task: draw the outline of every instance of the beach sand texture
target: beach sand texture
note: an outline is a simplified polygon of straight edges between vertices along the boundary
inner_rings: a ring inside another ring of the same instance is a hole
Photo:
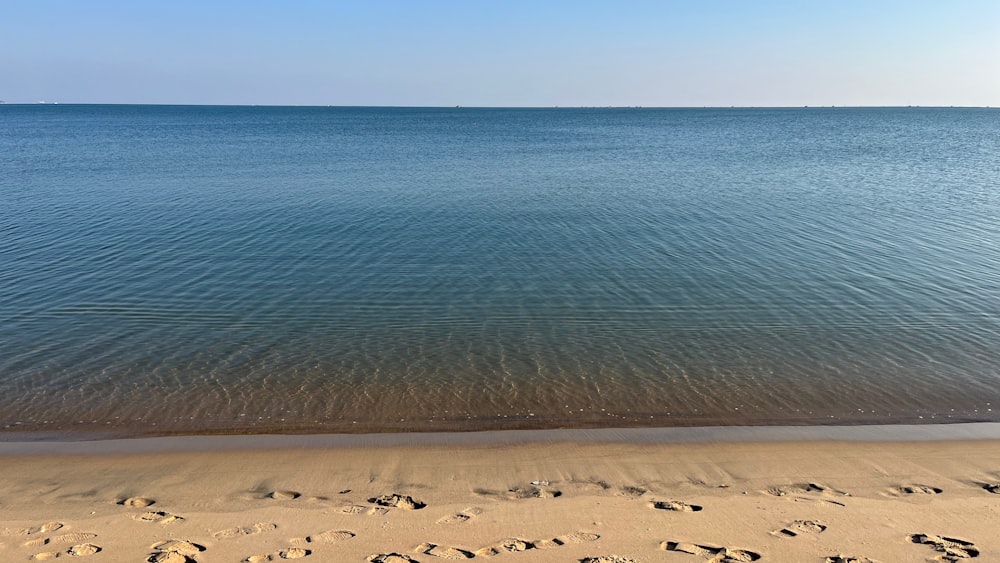
[[[214,452],[199,451],[90,455],[9,455],[0,457],[0,561],[67,560],[174,563],[230,561],[393,562],[499,558],[504,561],[683,562],[789,561],[798,562],[1000,561],[1000,440],[898,442],[786,442],[665,444],[551,442],[547,443],[278,449]]]

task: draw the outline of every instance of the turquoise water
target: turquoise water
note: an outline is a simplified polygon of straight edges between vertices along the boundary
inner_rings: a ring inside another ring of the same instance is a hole
[[[21,431],[156,433],[442,430],[553,427],[785,424],[1000,420],[1000,358],[1000,111],[985,109],[442,109],[0,105],[0,430]]]

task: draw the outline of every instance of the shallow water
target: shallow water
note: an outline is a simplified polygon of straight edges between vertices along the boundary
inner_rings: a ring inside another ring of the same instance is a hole
[[[997,420],[1000,383],[1000,111],[984,109],[437,109],[0,105],[0,427],[12,431],[159,433],[450,430],[562,427],[788,424]]]

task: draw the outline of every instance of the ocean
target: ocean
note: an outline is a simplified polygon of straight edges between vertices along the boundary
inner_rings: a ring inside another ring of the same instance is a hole
[[[571,109],[0,105],[0,436],[140,436],[168,434],[447,431],[541,428],[870,424],[1000,421],[1000,110],[983,108]]]

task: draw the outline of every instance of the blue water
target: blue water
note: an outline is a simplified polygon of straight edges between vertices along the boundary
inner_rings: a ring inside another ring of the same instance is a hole
[[[537,427],[1000,420],[1000,111],[987,109],[442,109],[0,105],[0,429],[19,431],[154,433],[438,430]]]

